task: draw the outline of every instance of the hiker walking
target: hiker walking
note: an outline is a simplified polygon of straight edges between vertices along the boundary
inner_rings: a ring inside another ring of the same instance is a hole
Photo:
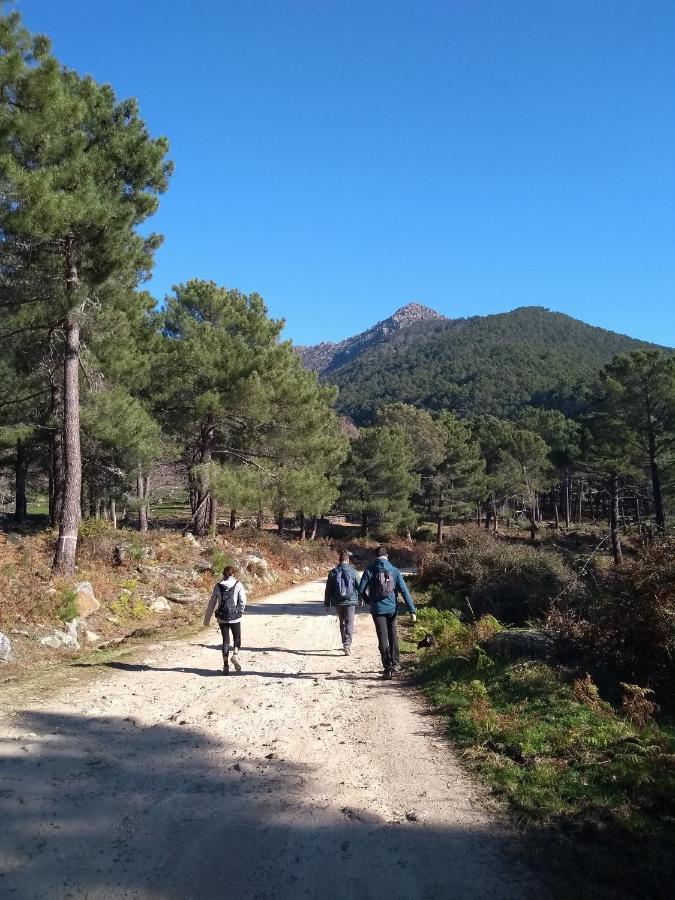
[[[232,662],[237,672],[241,672],[241,667],[238,657],[241,644],[241,621],[247,599],[244,587],[235,577],[235,569],[231,566],[224,567],[222,580],[214,586],[204,617],[204,625],[208,626],[214,611],[222,636],[223,674],[228,676],[229,672],[230,632],[233,646]]]
[[[347,549],[339,552],[339,564],[331,570],[326,581],[324,604],[329,613],[334,606],[338,618],[344,655],[350,655],[354,629],[355,614],[358,597],[357,585],[358,575],[354,568],[349,564],[351,553]]]
[[[416,608],[400,571],[389,562],[386,547],[377,547],[376,559],[364,572],[358,588],[359,598],[364,599],[369,604],[375,627],[384,671],[382,676],[386,679],[392,679],[394,671],[400,671],[399,651],[397,629],[397,595],[402,596],[413,621],[416,621]]]

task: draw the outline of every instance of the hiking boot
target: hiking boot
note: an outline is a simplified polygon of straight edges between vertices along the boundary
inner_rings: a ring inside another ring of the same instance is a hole
[[[226,662],[223,666],[222,674],[225,675],[229,675],[230,669],[229,670],[229,666]]]
[[[393,674],[392,670],[388,669],[384,671],[383,676],[382,676],[384,680],[392,680],[393,676]]]
[[[351,652],[350,647],[348,646],[343,646],[343,653],[347,656],[349,656]]]

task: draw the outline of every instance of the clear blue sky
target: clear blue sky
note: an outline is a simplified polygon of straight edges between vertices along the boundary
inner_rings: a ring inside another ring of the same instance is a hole
[[[62,62],[112,84],[119,95],[136,95],[152,133],[169,136],[176,172],[152,227],[166,235],[149,289],[160,299],[176,282],[199,276],[263,295],[273,315],[287,319],[286,335],[298,342],[336,339],[361,330],[413,299],[450,316],[485,314],[538,304],[638,337],[675,346],[675,3],[671,0],[189,0],[18,0],[28,28],[48,33]]]

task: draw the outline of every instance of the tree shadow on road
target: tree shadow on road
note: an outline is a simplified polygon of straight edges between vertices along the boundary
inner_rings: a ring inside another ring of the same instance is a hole
[[[188,727],[160,723],[144,727],[117,717],[88,718],[62,713],[24,712],[13,719],[17,733],[3,748],[0,800],[0,893],[7,897],[144,898],[217,900],[227,893],[245,900],[386,896],[392,900],[421,896],[522,900],[529,896],[522,873],[516,876],[505,852],[509,841],[497,831],[488,835],[468,828],[443,829],[374,815],[370,810],[343,806],[344,800],[320,801],[312,782],[318,770],[305,763],[254,757],[262,748],[238,750],[229,742]]]

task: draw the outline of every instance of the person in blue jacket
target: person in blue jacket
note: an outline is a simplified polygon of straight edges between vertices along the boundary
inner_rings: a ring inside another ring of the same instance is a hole
[[[398,638],[397,631],[397,596],[401,595],[414,622],[416,618],[416,608],[400,571],[389,562],[386,548],[379,546],[376,552],[377,559],[364,571],[359,586],[359,598],[368,602],[374,622],[384,671],[383,675],[384,679],[392,679],[394,671],[400,670]]]

